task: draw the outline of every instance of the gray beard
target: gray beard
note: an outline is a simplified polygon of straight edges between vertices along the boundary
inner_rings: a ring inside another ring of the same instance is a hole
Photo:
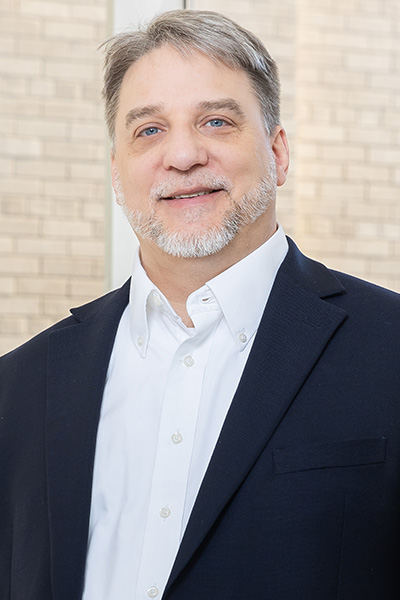
[[[257,186],[245,194],[239,202],[233,201],[232,206],[226,213],[220,225],[211,225],[206,229],[200,232],[188,232],[182,231],[170,232],[166,230],[161,220],[155,215],[154,211],[147,216],[136,210],[130,210],[126,204],[120,180],[116,177],[115,186],[115,194],[132,228],[139,237],[154,242],[162,250],[173,257],[192,258],[201,258],[218,253],[233,240],[239,231],[265,213],[270,206],[275,202],[276,194],[276,169],[275,160],[270,160],[268,177],[262,178]],[[183,222],[189,223],[197,220],[201,207],[189,210],[184,217]],[[218,180],[212,181],[214,189],[224,188],[231,197],[229,182]],[[167,193],[163,191],[166,186],[161,186],[151,192],[152,199],[167,197]]]

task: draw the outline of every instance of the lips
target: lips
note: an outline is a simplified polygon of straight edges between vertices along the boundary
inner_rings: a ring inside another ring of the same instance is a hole
[[[222,189],[202,189],[198,191],[185,191],[179,190],[172,195],[168,196],[165,196],[160,199],[164,200],[187,199],[194,198],[200,196],[208,195],[212,194],[216,192],[222,191]]]

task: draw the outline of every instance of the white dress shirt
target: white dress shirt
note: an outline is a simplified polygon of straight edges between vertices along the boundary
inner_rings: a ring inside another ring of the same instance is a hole
[[[287,252],[287,241],[280,227],[265,244],[191,294],[187,301],[187,311],[195,327],[186,327],[163,295],[148,278],[137,255],[134,263],[129,303],[120,321],[109,365],[97,437],[84,594],[82,600],[142,600],[161,598],[199,489],[246,362],[276,274]]]

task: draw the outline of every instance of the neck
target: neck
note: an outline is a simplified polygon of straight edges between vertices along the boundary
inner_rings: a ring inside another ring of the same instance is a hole
[[[190,294],[201,287],[207,282],[241,260],[260,246],[276,232],[276,223],[274,222],[268,229],[263,226],[257,233],[254,222],[250,233],[245,229],[229,244],[218,253],[200,258],[185,258],[175,257],[167,254],[154,245],[154,243],[146,240],[140,240],[140,253],[142,265],[150,279],[166,297],[185,325],[191,327],[193,324],[187,312],[186,301]]]

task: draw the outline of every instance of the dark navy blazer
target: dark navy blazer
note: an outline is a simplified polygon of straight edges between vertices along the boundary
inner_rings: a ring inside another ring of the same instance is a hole
[[[400,600],[400,296],[341,273],[335,273],[303,256],[290,241],[290,250],[278,273],[249,358],[226,419],[194,507],[163,598],[175,600]],[[107,369],[119,320],[128,301],[129,283],[122,288],[74,311],[71,316],[0,359],[0,600],[78,600],[82,597],[97,427]]]

